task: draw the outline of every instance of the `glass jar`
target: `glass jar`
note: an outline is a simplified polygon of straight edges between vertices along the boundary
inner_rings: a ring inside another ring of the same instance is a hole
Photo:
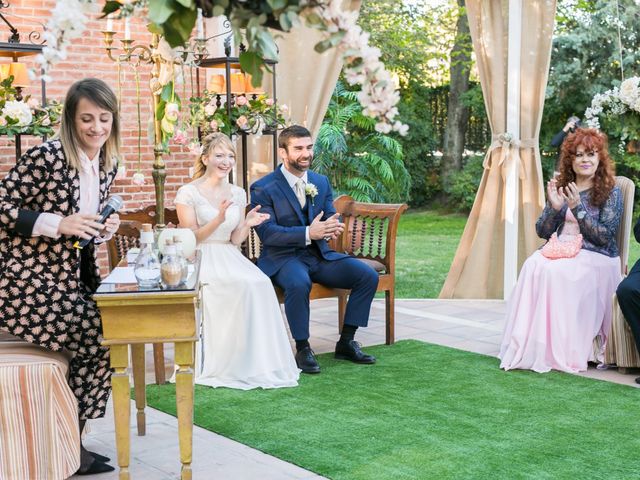
[[[161,277],[163,285],[167,288],[174,288],[180,285],[182,281],[182,264],[177,254],[176,246],[171,241],[167,241],[165,245],[163,257],[161,265]]]
[[[161,275],[161,265],[157,255],[154,250],[154,235],[150,224],[143,224],[140,236],[140,253],[135,261],[134,272],[138,285],[142,288],[154,288],[158,286]]]

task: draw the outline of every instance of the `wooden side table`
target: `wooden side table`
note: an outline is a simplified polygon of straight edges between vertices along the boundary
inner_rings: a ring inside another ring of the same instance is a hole
[[[102,284],[94,295],[101,313],[103,328],[103,344],[109,346],[111,352],[112,382],[117,453],[121,480],[129,480],[130,446],[129,424],[130,419],[129,345],[131,349],[134,369],[134,381],[138,434],[145,435],[146,431],[144,409],[146,405],[144,344],[149,343],[175,343],[175,362],[178,367],[176,374],[176,398],[182,480],[191,480],[194,384],[194,356],[197,337],[197,325],[196,312],[199,300],[199,255],[195,263],[195,268],[185,285],[173,290],[156,289],[143,291],[135,284]]]

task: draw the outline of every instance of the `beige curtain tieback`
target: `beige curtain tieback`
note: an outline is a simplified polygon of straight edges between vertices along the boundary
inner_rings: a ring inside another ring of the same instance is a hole
[[[302,209],[304,206],[306,202],[305,183],[303,179],[300,179],[295,183],[294,187],[294,191],[298,200]]]
[[[520,166],[519,173],[520,180],[526,178],[526,170],[520,156],[520,149],[538,148],[538,138],[524,139],[515,139],[510,133],[509,132],[498,134],[492,134],[492,141],[486,154],[483,163],[484,169],[490,169],[491,165],[491,155],[496,148],[501,148],[501,154],[497,165],[502,168],[502,175],[504,178],[517,161]]]

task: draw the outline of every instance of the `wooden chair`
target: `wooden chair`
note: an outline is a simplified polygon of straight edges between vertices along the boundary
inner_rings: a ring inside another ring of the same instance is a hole
[[[379,274],[378,292],[385,291],[385,344],[393,344],[395,340],[394,330],[395,294],[395,255],[397,230],[400,216],[409,207],[405,204],[372,204],[355,201],[346,194],[335,199],[334,206],[341,215],[345,224],[345,229],[341,237],[332,243],[332,248],[339,252],[347,253],[372,266]],[[310,294],[310,300],[338,297],[339,332],[342,329],[349,290],[328,287],[314,282]],[[243,248],[245,256],[256,263],[261,249],[257,234],[252,230]],[[284,303],[284,291],[274,286],[279,302]]]
[[[118,230],[107,243],[108,254],[110,269],[115,268],[126,255],[127,251],[132,248],[139,247],[139,240],[141,225],[144,223],[150,223],[155,227],[155,206],[152,205],[139,210],[119,212],[121,224]],[[164,351],[163,344],[153,344],[154,367],[156,380],[156,384],[164,384],[166,381],[164,359]],[[178,226],[178,219],[176,210],[165,208],[164,212],[165,224],[169,226]]]
[[[633,367],[640,367],[640,356],[637,350],[633,335],[619,307],[616,295],[614,293],[612,325],[605,351],[605,364],[616,364],[621,372],[625,373],[626,368]],[[620,254],[622,276],[626,276],[628,269],[629,242],[631,229],[635,187],[634,182],[625,177],[616,176],[616,185],[622,190],[623,200],[623,214],[616,238]]]

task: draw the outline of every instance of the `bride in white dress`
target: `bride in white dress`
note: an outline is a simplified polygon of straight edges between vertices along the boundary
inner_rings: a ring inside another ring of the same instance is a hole
[[[247,236],[250,228],[263,222],[269,215],[259,213],[259,207],[254,208],[244,217],[247,196],[243,189],[228,183],[228,176],[235,163],[234,146],[226,135],[217,132],[203,139],[203,152],[196,162],[193,181],[178,190],[175,201],[181,228],[190,228],[194,231],[202,257],[200,279],[204,285],[202,294],[203,312],[202,358],[198,358],[196,384],[240,389],[292,387],[297,385],[299,374],[288,338],[280,308],[270,279],[241,254],[238,247]]]

